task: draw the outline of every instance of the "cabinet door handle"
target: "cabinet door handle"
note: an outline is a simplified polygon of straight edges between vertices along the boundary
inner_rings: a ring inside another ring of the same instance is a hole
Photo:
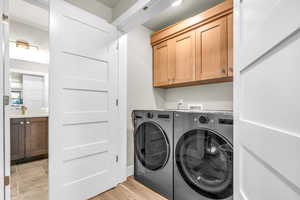
[[[175,79],[176,78],[170,78],[168,79],[170,83],[173,83]]]
[[[221,70],[221,73],[225,74],[226,72],[226,71],[223,67]]]
[[[22,121],[19,123],[22,125],[25,123]]]

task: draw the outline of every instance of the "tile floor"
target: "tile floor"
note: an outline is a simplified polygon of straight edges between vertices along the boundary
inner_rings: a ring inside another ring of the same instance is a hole
[[[11,169],[12,178],[11,183],[12,189],[11,187],[12,200],[48,200],[48,159],[40,160],[23,164],[13,165]]]

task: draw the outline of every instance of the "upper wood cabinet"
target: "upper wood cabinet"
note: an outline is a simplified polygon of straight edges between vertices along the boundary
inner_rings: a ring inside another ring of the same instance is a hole
[[[153,57],[154,62],[153,69],[153,83],[154,87],[173,87],[220,82],[232,81],[233,71],[233,5],[232,0],[226,0],[226,1],[198,15],[166,28],[153,34],[151,38],[151,43],[153,47]]]
[[[190,31],[190,32],[180,35],[168,41],[169,45],[169,67],[171,79],[171,84],[185,83],[187,82],[194,81],[196,77],[195,68],[195,33],[194,31]]]
[[[169,68],[168,70],[169,64],[168,55],[169,53],[168,48],[169,50],[168,43],[169,42],[164,42],[160,44],[155,46],[153,49],[153,82],[155,87],[164,86],[168,85],[170,80],[169,75]]]
[[[197,80],[202,80],[215,79],[220,78],[227,77],[228,68],[227,57],[228,59],[227,40],[227,21],[226,17],[222,17],[224,18],[219,19],[201,27],[196,30],[197,36],[196,52],[197,74]]]

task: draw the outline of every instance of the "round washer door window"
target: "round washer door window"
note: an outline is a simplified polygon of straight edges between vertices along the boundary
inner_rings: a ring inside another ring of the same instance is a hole
[[[233,149],[231,144],[226,139],[210,130],[193,130],[184,134],[179,140],[177,144],[175,153],[176,155],[176,163],[181,175],[188,185],[194,190],[205,197],[217,199],[223,199],[232,196],[233,192]]]
[[[170,151],[170,147],[169,142],[165,133],[161,127],[157,124],[153,122],[145,122],[138,127],[135,132],[135,153],[138,159],[142,164],[146,168],[153,171],[163,168],[166,164],[169,158]]]

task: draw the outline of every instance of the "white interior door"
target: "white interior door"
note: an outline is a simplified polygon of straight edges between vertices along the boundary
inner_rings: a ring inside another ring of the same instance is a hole
[[[300,58],[299,54],[300,48],[300,0],[295,0],[242,0],[235,0],[235,71],[235,124],[235,200],[295,200],[300,199],[300,161],[299,157],[300,147],[300,125],[299,121],[300,107],[300,75]]]
[[[116,176],[118,157],[117,147],[119,143],[118,128],[118,109],[116,103],[118,92],[117,45],[116,46],[117,32],[115,27],[108,24],[100,18],[90,14],[61,0],[50,0],[50,50],[51,54],[50,61],[50,125],[49,139],[50,169],[50,200],[84,200],[103,192],[115,186],[118,180]]]

